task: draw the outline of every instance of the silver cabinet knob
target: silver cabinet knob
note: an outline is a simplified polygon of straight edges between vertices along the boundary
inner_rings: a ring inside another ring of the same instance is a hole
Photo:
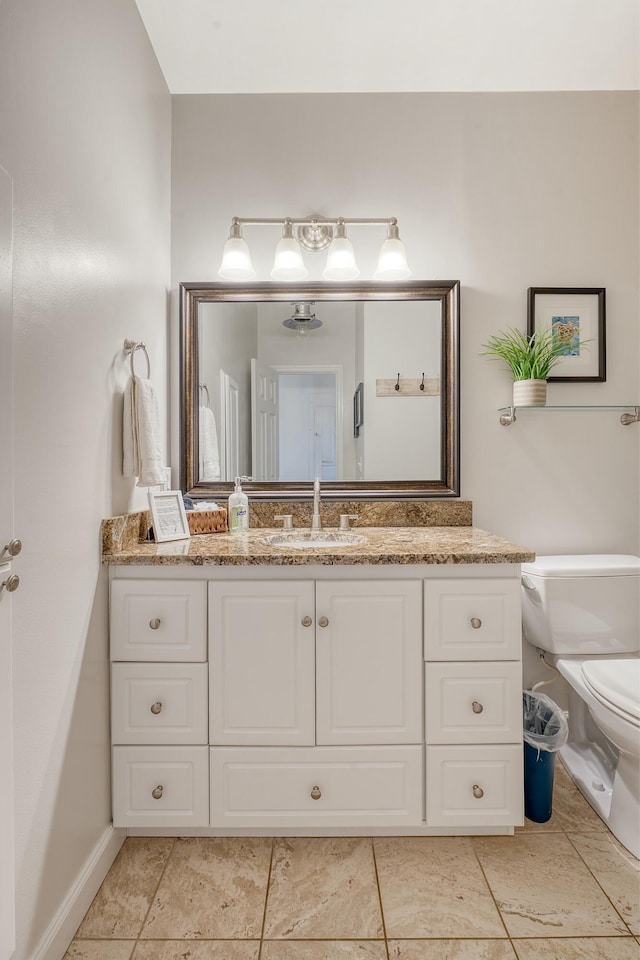
[[[474,713],[476,714],[480,714],[482,713],[484,708],[482,703],[478,701],[474,700],[472,703],[472,708]]]
[[[7,553],[11,557],[15,557],[21,552],[22,548],[22,543],[19,539],[15,538],[11,540],[4,546],[0,555],[1,556]]]
[[[482,626],[482,622],[479,618],[475,617],[473,617],[470,621],[471,625],[473,629],[478,629]]]
[[[155,630],[159,629],[161,622],[159,618],[155,618],[151,620],[150,619],[149,625],[151,629]]]
[[[310,794],[311,798],[315,800],[320,799],[322,794],[320,788],[316,785],[314,786],[313,786]]]
[[[484,794],[484,790],[478,785],[474,784],[472,789],[474,798],[479,799],[483,798]]]
[[[162,798],[163,794],[163,787],[162,785],[158,785],[152,792],[152,797],[157,800],[158,799]]]
[[[162,707],[162,702],[158,701],[151,705],[150,710],[152,714],[157,715],[161,713]]]
[[[304,616],[301,622],[303,626],[307,627],[311,626],[312,622],[312,618],[309,616]]]
[[[18,575],[12,574],[6,579],[0,583],[0,589],[5,588],[7,592],[11,593],[18,589],[20,583],[20,579]]]
[[[328,618],[324,616],[321,616],[318,620],[318,624],[319,626],[324,628],[324,627],[328,626],[329,622]]]

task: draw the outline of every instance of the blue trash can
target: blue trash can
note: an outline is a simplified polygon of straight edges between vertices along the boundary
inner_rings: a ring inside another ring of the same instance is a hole
[[[523,691],[524,778],[525,816],[530,820],[541,823],[547,822],[552,814],[552,803],[556,752],[566,742],[568,735],[568,724],[563,712],[548,696],[530,691]]]

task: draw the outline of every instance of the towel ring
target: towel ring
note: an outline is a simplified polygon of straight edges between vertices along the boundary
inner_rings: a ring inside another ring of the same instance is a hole
[[[205,383],[200,383],[199,386],[200,391],[204,392],[206,396],[206,404],[210,409],[211,403],[210,396],[207,384]]]
[[[146,346],[145,342],[139,342],[129,339],[125,339],[124,344],[124,349],[126,353],[130,353],[131,371],[131,376],[135,377],[134,364],[134,360],[135,352],[140,349],[143,351],[146,358],[147,368],[147,379],[150,379],[151,372],[149,355]]]

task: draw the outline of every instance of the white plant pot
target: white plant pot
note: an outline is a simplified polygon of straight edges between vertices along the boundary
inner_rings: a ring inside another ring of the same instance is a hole
[[[528,406],[542,406],[546,404],[547,386],[547,380],[540,380],[535,379],[516,381],[513,384],[513,405],[517,407]]]

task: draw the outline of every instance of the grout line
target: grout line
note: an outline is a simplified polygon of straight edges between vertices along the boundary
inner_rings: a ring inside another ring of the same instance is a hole
[[[152,895],[145,915],[135,940],[134,947],[131,956],[133,957],[137,949],[137,946],[140,941],[140,936],[147,920],[159,888],[174,851],[178,838],[173,838],[173,842],[161,873]]]
[[[274,854],[275,838],[271,837],[271,851],[265,896],[265,899],[262,922],[259,940],[258,956],[257,960],[261,960],[262,954],[262,948],[264,940],[264,935],[269,895],[270,891],[271,878]]]
[[[476,848],[476,842],[477,837],[471,835],[471,845],[474,856],[477,862],[483,878],[486,884],[495,907],[505,932],[506,938],[511,942],[511,937],[499,906],[490,883],[487,877]],[[509,840],[514,840],[516,836],[503,838]],[[512,949],[515,950],[512,943]],[[497,837],[493,839],[501,839]]]
[[[382,899],[375,849],[374,838],[371,836],[371,846],[374,870],[379,902],[383,935],[387,960],[390,960],[389,948]]]
[[[589,872],[598,886],[601,890],[615,912],[619,917],[631,936],[635,936],[629,925],[605,890],[595,874],[576,846],[572,841],[567,831],[564,832],[567,840]],[[592,835],[600,836],[600,834],[592,832]],[[610,837],[614,835],[609,834]]]

